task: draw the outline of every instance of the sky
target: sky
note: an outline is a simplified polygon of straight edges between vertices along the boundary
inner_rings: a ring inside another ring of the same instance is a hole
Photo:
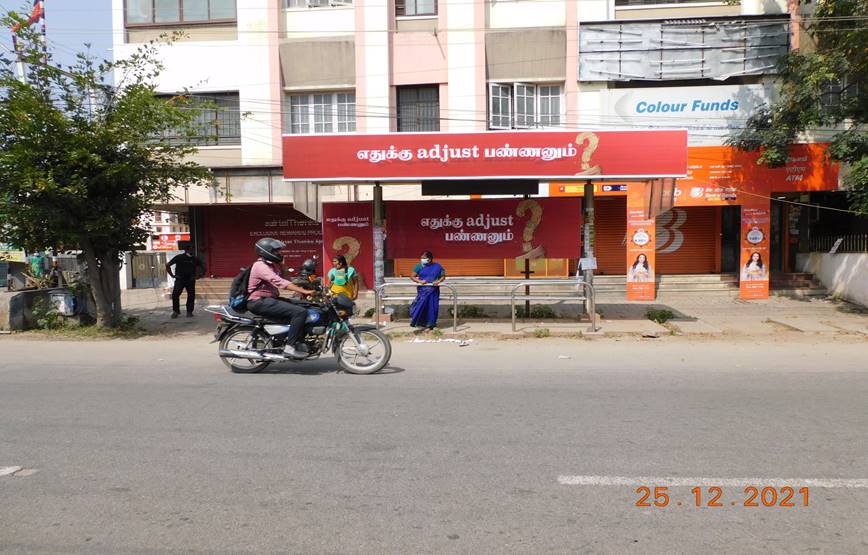
[[[73,63],[77,52],[83,52],[87,50],[85,43],[91,43],[91,54],[98,59],[111,59],[112,38],[111,33],[111,0],[45,0],[44,5],[45,9],[46,29],[49,45],[53,53],[55,62],[65,66]],[[9,10],[29,14],[32,7],[32,0],[0,0],[0,12],[5,15]],[[11,50],[11,32],[7,29],[0,37],[0,43]]]

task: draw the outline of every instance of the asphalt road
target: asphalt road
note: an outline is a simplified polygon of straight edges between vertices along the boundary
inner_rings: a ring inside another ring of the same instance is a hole
[[[384,375],[356,376],[336,372],[328,359],[258,375],[231,375],[202,338],[75,343],[22,341],[0,336],[0,467],[18,465],[28,471],[0,477],[0,553],[522,553],[797,552],[868,553],[868,432],[868,342],[806,338],[798,342],[693,342],[679,339],[567,341],[549,340],[426,344],[396,343],[393,367]],[[745,507],[745,483],[776,487],[776,497],[810,479],[837,480],[810,486],[808,507],[797,493],[793,507]],[[670,500],[666,507],[637,507],[637,487],[681,484],[665,490]],[[708,503],[707,487],[721,483],[720,507],[695,507],[693,482]]]

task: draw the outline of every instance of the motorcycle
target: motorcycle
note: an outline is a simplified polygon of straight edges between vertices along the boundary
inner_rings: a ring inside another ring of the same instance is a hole
[[[392,350],[389,338],[374,325],[355,325],[350,322],[355,304],[343,294],[333,295],[316,283],[316,296],[304,301],[293,301],[298,305],[305,307],[308,313],[304,326],[302,343],[307,349],[306,357],[301,359],[290,357],[283,353],[290,326],[284,323],[274,322],[255,315],[236,312],[227,305],[211,305],[204,309],[213,314],[218,323],[213,342],[219,342],[219,358],[235,373],[259,373],[273,362],[299,362],[316,359],[332,351],[343,371],[354,374],[373,374],[383,369],[389,362]]]

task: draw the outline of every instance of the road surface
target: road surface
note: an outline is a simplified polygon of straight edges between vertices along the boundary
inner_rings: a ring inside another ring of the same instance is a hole
[[[0,467],[22,467],[0,478],[0,550],[4,553],[556,553],[695,552],[706,549],[729,553],[807,552],[866,553],[868,542],[868,342],[807,336],[799,341],[587,340],[476,341],[470,344],[396,342],[392,368],[382,375],[356,376],[334,372],[331,360],[282,367],[260,375],[230,375],[204,337],[73,343],[0,338]],[[649,507],[637,507],[643,487],[649,487]],[[757,486],[757,507],[745,507],[752,486]],[[792,507],[778,506],[793,486]],[[799,487],[808,487],[808,507],[804,503]]]

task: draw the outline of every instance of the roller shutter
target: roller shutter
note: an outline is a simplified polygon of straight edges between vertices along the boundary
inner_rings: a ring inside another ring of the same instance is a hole
[[[720,207],[686,207],[673,209],[657,218],[656,226],[657,244],[657,266],[659,274],[696,274],[713,273],[715,269],[716,243],[719,239],[715,226],[715,212]]]
[[[686,207],[674,209],[658,217],[656,226],[657,244],[657,270],[659,274],[678,274],[711,273],[715,272],[716,241],[720,240],[715,225],[715,211],[720,207]],[[614,197],[608,199],[596,198],[596,237],[595,252],[599,274],[623,275],[625,271],[626,247],[625,243],[626,227],[626,197]]]
[[[626,233],[626,197],[600,197],[595,199],[595,255],[597,259],[597,273],[604,274],[624,275],[626,271],[626,246],[624,241]]]

